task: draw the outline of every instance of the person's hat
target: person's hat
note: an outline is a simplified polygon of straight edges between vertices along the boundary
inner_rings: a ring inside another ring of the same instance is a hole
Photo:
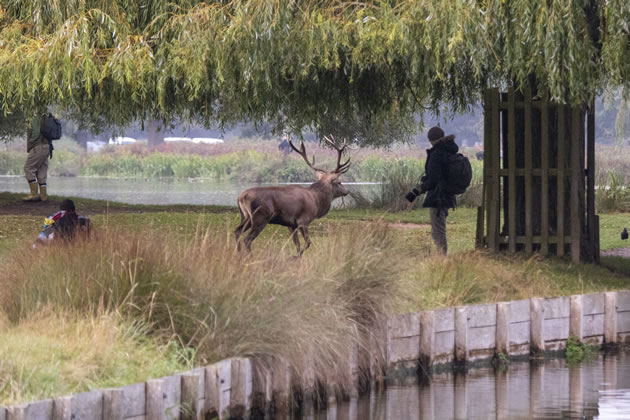
[[[443,130],[439,127],[437,126],[433,126],[428,132],[428,140],[430,141],[431,145],[434,145],[443,140],[454,139],[454,135],[445,136]]]

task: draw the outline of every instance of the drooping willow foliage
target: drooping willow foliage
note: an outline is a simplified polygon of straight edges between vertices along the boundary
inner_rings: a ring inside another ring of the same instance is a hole
[[[27,115],[52,103],[91,124],[110,123],[120,125],[146,118],[174,119],[205,123],[228,123],[246,119],[271,122],[296,132],[307,126],[323,132],[363,131],[365,143],[387,142],[400,137],[414,124],[413,114],[445,105],[456,112],[477,101],[484,86],[519,86],[534,80],[539,89],[547,89],[555,100],[572,103],[587,102],[605,86],[629,87],[630,81],[630,3],[626,0],[438,0],[348,2],[328,0],[253,0],[204,2],[185,0],[0,0],[0,104],[5,112],[21,110]]]

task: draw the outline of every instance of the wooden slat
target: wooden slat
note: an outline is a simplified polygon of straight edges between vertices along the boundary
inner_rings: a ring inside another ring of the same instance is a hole
[[[523,235],[517,235],[516,240],[517,244],[525,244],[527,238]],[[540,244],[543,238],[539,235],[535,235],[531,238],[534,244]],[[549,244],[554,244],[558,243],[558,237],[554,235],[548,237]],[[564,244],[571,244],[571,236],[564,236]],[[508,235],[501,235],[499,239],[504,241],[508,240]]]
[[[526,239],[525,246],[525,252],[530,255],[533,251],[532,241],[533,231],[532,213],[533,211],[532,203],[533,197],[532,172],[532,150],[533,146],[532,137],[532,106],[531,89],[528,85],[525,90],[525,107],[524,114],[525,136],[524,152],[525,162],[525,174],[524,178],[525,192],[525,235]]]
[[[499,247],[498,236],[499,236],[500,208],[500,196],[499,192],[500,182],[499,174],[500,162],[500,154],[499,93],[497,89],[489,89],[491,127],[488,144],[490,147],[490,171],[489,178],[490,182],[488,194],[489,199],[487,203],[488,247],[498,251]]]
[[[564,176],[565,168],[565,106],[557,106],[558,113],[557,142],[558,146],[557,163],[557,169],[558,173],[557,180],[557,221],[556,232],[559,237],[564,237],[564,219],[565,189],[565,180]],[[564,256],[564,246],[557,246],[557,256]]]
[[[542,255],[547,256],[549,253],[549,180],[550,175],[549,162],[549,126],[547,102],[545,99],[541,108],[541,234],[540,251]]]
[[[571,117],[571,151],[570,155],[572,176],[570,186],[570,228],[572,240],[571,245],[571,255],[573,263],[579,263],[581,259],[581,243],[582,217],[580,217],[580,188],[582,173],[583,161],[580,163],[581,150],[584,146],[583,139],[580,134],[581,134],[580,124],[583,123],[582,114],[579,108],[572,108]]]
[[[484,114],[484,149],[483,172],[482,199],[482,205],[479,209],[477,231],[476,245],[478,248],[487,246],[488,242],[483,219],[485,218],[489,203],[491,203],[489,194],[491,190],[489,186],[491,185],[490,173],[491,159],[490,151],[491,149],[491,115],[490,90],[486,89],[484,92],[483,104]],[[483,218],[479,223],[479,217]]]
[[[591,251],[596,262],[598,260],[595,230],[595,143],[595,106],[594,101],[592,101],[589,108],[587,118],[587,204],[587,215],[588,237]]]
[[[541,168],[533,168],[531,172],[533,176],[542,176],[543,172]],[[521,176],[525,176],[525,168],[517,168],[514,174],[518,177]],[[557,176],[557,169],[553,168],[549,168],[548,171],[549,176]],[[499,174],[501,176],[509,176],[509,169],[500,169]],[[571,173],[564,173],[565,178],[571,177]]]
[[[515,93],[513,89],[508,90],[508,166],[509,170],[508,181],[508,232],[509,238],[508,247],[510,252],[516,252],[516,198],[517,194],[516,187],[516,177],[515,173],[516,167],[516,148],[515,133],[516,117],[514,104],[515,102]]]

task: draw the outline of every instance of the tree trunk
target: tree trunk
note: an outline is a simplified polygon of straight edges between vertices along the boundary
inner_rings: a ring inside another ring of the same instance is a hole
[[[87,143],[91,137],[89,131],[85,130],[77,130],[75,133],[75,140],[83,149],[87,149]]]
[[[155,147],[163,143],[165,136],[164,131],[164,127],[162,123],[156,120],[150,120],[146,122],[145,130],[147,133],[147,139],[149,147]]]

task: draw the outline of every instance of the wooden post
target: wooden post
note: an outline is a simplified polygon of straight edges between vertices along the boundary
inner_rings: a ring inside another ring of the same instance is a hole
[[[162,419],[165,413],[164,408],[164,402],[165,396],[163,390],[163,379],[151,379],[146,382],[146,418],[158,420]]]
[[[570,316],[569,331],[569,335],[581,341],[583,337],[582,331],[583,317],[583,305],[582,303],[583,299],[583,295],[574,295],[570,297]]]
[[[190,374],[181,375],[181,401],[182,407],[180,419],[183,420],[195,420],[198,418],[199,408],[199,383],[200,379],[198,375]]]
[[[580,212],[580,193],[582,181],[582,167],[584,163],[580,161],[581,151],[584,146],[583,141],[580,135],[581,134],[580,123],[582,123],[582,117],[580,109],[576,108],[572,108],[571,117],[572,126],[571,133],[571,166],[570,211],[571,241],[571,255],[573,263],[579,263],[581,260],[581,248],[582,218]]]
[[[556,253],[559,257],[564,255],[565,241],[564,216],[565,188],[565,114],[565,106],[561,105],[557,106],[558,121],[557,138],[558,142],[557,165],[557,224],[556,228],[557,236],[557,249]]]
[[[508,90],[508,187],[507,191],[508,199],[508,237],[509,243],[508,247],[510,252],[516,252],[516,200],[517,196],[516,183],[516,144],[515,139],[516,127],[515,98],[515,93],[513,89]]]
[[[533,214],[533,195],[532,174],[533,170],[532,155],[533,144],[532,137],[532,98],[531,89],[528,85],[525,90],[524,105],[525,142],[524,147],[525,151],[524,155],[525,161],[524,177],[525,195],[525,251],[529,256],[533,251],[533,222],[532,218]]]
[[[510,306],[510,302],[498,302],[496,308],[497,308],[496,317],[496,353],[502,353],[507,357],[509,354],[509,326]]]
[[[71,397],[68,396],[64,397],[55,398],[53,402],[53,420],[71,420]]]
[[[465,306],[455,308],[455,362],[465,362],[468,358],[468,347],[467,343],[468,323],[468,308]]]
[[[123,393],[122,389],[115,388],[113,389],[107,389],[103,391],[103,420],[123,420]]]
[[[501,182],[499,174],[500,164],[500,153],[499,94],[497,89],[491,89],[490,93],[491,111],[490,115],[491,119],[491,132],[489,137],[490,153],[489,160],[491,164],[490,168],[491,188],[489,192],[489,196],[487,212],[488,238],[488,247],[496,251],[499,251],[499,234],[500,212],[500,184]],[[484,154],[484,166],[486,163],[486,159]]]
[[[617,343],[617,311],[616,302],[617,292],[605,292],[605,304],[604,327],[604,340],[605,344],[613,344],[613,345]]]
[[[434,311],[426,311],[420,313],[420,363],[424,366],[426,371],[429,371],[433,361],[434,335]]]
[[[545,349],[543,332],[544,314],[542,304],[542,299],[538,298],[530,298],[530,326],[531,330],[530,351],[533,353],[539,353],[544,352]]]
[[[595,215],[595,173],[596,169],[595,156],[595,120],[594,101],[592,101],[587,113],[587,221],[589,248],[592,254],[592,259],[599,264],[599,239],[596,235],[596,231],[595,224],[596,220]]]
[[[545,97],[541,102],[541,106],[540,110],[541,114],[541,246],[540,250],[541,254],[545,256],[549,255],[549,179],[550,173],[549,169],[550,165],[549,158],[549,120],[548,99]]]

